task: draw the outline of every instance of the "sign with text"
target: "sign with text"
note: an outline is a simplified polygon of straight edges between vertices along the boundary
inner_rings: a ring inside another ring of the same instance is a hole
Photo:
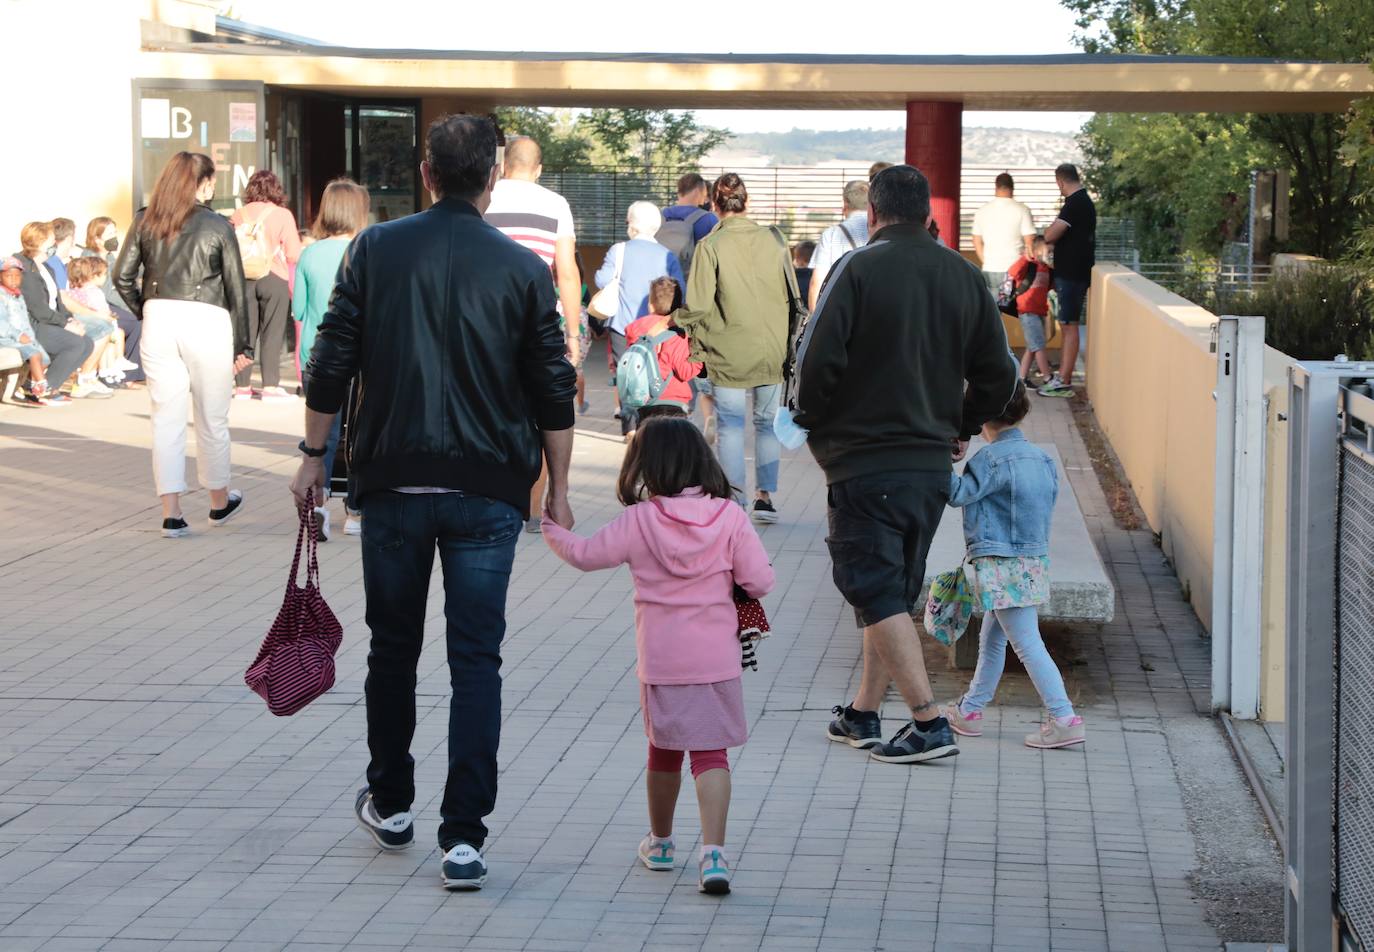
[[[137,115],[139,143],[137,163],[141,193],[137,198],[139,206],[145,205],[162,167],[179,151],[199,152],[211,156],[217,170],[216,193],[212,204],[217,210],[228,211],[242,204],[241,197],[248,180],[259,165],[263,137],[257,87],[182,88],[171,82],[139,87]]]

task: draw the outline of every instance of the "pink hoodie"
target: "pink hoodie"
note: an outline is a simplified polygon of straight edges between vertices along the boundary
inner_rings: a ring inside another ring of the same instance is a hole
[[[737,638],[738,624],[732,592],[736,582],[752,597],[761,597],[771,590],[776,580],[766,553],[744,510],[732,501],[706,496],[697,487],[675,497],[655,497],[630,507],[590,538],[579,537],[544,517],[542,525],[545,542],[561,559],[584,571],[610,568],[628,562],[635,585],[636,629],[639,680],[645,684],[707,684],[733,679],[741,675],[741,649]]]

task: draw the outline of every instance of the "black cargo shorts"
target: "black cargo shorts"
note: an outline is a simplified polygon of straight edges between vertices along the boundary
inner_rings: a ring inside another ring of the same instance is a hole
[[[950,472],[910,470],[861,476],[829,485],[827,494],[829,533],[827,539],[836,587],[855,611],[857,623],[862,628],[893,616],[915,611],[924,581],[927,554],[949,498]]]

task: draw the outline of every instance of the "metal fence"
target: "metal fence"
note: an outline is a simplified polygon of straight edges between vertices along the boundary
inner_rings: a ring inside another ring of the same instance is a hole
[[[1374,950],[1374,691],[1374,503],[1374,364],[1335,362],[1297,364],[1290,372],[1290,451],[1287,643],[1288,719],[1286,768],[1288,781],[1286,936],[1291,952],[1333,949]]]
[[[545,170],[540,182],[568,199],[580,243],[605,246],[625,238],[625,213],[632,202],[643,199],[663,207],[676,201],[676,181],[686,171],[696,171],[710,180],[726,171],[736,171],[744,180],[750,196],[749,216],[759,223],[778,226],[790,242],[817,238],[823,229],[841,219],[843,185],[854,179],[867,179],[867,165],[809,166],[701,167],[659,170],[649,174],[621,168],[581,170]],[[1014,175],[1017,198],[1029,206],[1035,226],[1043,233],[1057,214],[1061,203],[1052,168],[1005,168],[990,166],[964,166],[961,175],[960,206],[960,248],[971,251],[972,220],[977,208],[994,197],[994,177],[1004,170]],[[1097,235],[1098,259],[1137,263],[1134,224],[1129,220],[1099,217]]]

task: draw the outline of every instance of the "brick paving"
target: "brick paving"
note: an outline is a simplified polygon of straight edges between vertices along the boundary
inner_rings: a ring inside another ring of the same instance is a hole
[[[233,405],[235,484],[248,494],[245,515],[223,531],[203,529],[204,493],[187,497],[194,537],[163,541],[151,487],[146,394],[131,391],[106,402],[47,410],[0,407],[0,599],[7,622],[0,631],[0,950],[41,950],[747,949],[810,950],[1184,950],[1220,948],[1189,885],[1195,846],[1169,747],[1170,719],[1198,717],[1207,704],[1207,645],[1149,533],[1116,530],[1063,401],[1037,400],[1030,437],[1056,443],[1118,593],[1117,620],[1101,629],[1057,629],[1051,640],[1090,729],[1087,750],[1039,754],[1020,745],[1040,714],[1025,675],[1010,672],[982,737],[966,741],[962,757],[917,769],[879,764],[821,736],[832,705],[844,701],[857,677],[858,642],[851,617],[829,580],[822,479],[807,455],[788,455],[782,471],[783,522],[762,532],[780,582],[766,602],[775,629],[745,687],[753,737],[732,756],[735,783],[728,845],[737,871],[734,894],[721,901],[696,893],[694,863],[671,875],[648,873],[633,858],[647,824],[628,572],[581,574],[561,564],[536,537],[521,538],[508,602],[500,800],[487,850],[492,873],[480,894],[446,894],[439,886],[434,838],[448,713],[439,585],[433,587],[419,686],[417,847],[383,856],[355,826],[350,807],[366,762],[361,690],[366,648],[358,541],[341,535],[321,549],[324,592],[346,629],[336,689],[292,719],[272,718],[241,676],[279,604],[294,528],[286,481],[294,467],[300,405]],[[595,389],[575,454],[573,503],[583,531],[607,521],[617,509],[611,487],[622,450],[612,431],[607,393]],[[694,857],[699,832],[691,783],[684,784],[676,836],[680,856]],[[939,693],[953,696],[964,676],[940,670]],[[886,730],[899,726],[901,702],[888,700]]]

